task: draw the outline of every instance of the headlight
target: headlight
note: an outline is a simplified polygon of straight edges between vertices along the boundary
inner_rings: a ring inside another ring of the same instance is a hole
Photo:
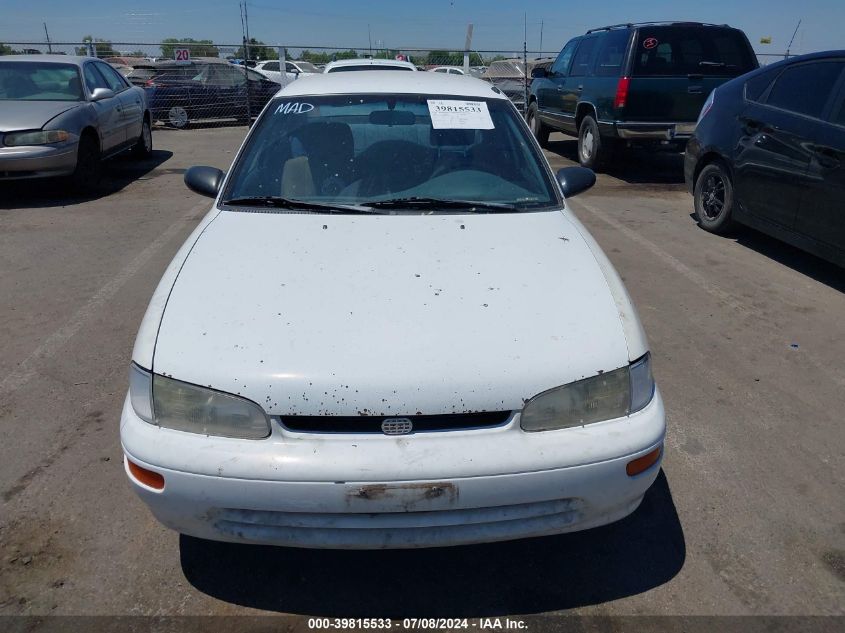
[[[626,416],[643,408],[652,400],[655,387],[650,366],[650,354],[646,355],[628,366],[549,390],[534,397],[525,406],[521,415],[521,427],[526,431],[541,431],[568,428]]]
[[[4,139],[5,146],[25,146],[51,144],[65,142],[70,138],[70,134],[66,131],[62,130],[55,130],[45,131],[36,131],[20,132],[7,134]]]
[[[261,439],[270,435],[270,427],[266,414],[258,405],[246,399],[149,373],[133,363],[130,370],[130,401],[137,415],[146,421],[162,427],[200,434],[246,439]]]

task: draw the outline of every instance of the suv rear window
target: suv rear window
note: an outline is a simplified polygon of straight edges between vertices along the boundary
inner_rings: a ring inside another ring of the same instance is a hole
[[[757,67],[756,60],[742,32],[734,29],[698,26],[665,26],[640,29],[634,53],[633,76],[683,76],[694,74],[734,77],[745,73]]]

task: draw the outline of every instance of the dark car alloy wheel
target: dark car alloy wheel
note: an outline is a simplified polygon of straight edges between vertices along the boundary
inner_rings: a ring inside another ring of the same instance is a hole
[[[711,172],[704,180],[701,192],[701,207],[708,220],[715,220],[722,212],[725,205],[725,183],[721,175],[717,172]]]
[[[694,199],[695,209],[700,226],[706,230],[716,233],[724,233],[733,227],[732,213],[734,201],[734,194],[730,175],[724,166],[718,161],[707,165],[703,168],[696,181],[694,189]]]

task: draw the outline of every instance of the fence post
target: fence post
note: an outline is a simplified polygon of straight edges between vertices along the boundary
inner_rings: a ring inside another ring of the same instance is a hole
[[[278,57],[279,61],[279,70],[281,74],[280,78],[286,76],[286,54],[284,46],[279,45],[277,48]]]
[[[91,42],[88,42],[88,56],[91,57],[96,57],[94,44],[92,40]]]
[[[473,24],[469,22],[467,29],[466,39],[463,60],[463,70],[465,74],[469,74],[471,44],[473,31]]]

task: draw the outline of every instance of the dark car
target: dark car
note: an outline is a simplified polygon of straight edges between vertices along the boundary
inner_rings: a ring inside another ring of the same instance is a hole
[[[581,164],[594,169],[601,166],[620,147],[643,145],[681,150],[694,130],[696,118],[708,94],[722,83],[758,67],[756,57],[744,33],[735,28],[697,23],[649,23],[618,25],[595,29],[568,41],[549,71],[535,70],[529,96],[528,123],[541,145],[545,145],[550,132],[555,130],[578,136],[578,157]]]
[[[163,62],[156,65],[157,74],[145,84],[148,91],[150,108],[155,119],[164,121],[177,128],[184,128],[192,121],[203,119],[233,118],[245,122],[258,115],[263,107],[279,91],[279,85],[267,79],[256,71],[220,61],[193,61],[189,63]]]
[[[710,95],[702,111],[696,131],[686,147],[685,178],[694,199],[696,215],[701,227],[715,233],[728,232],[737,221],[845,267],[845,51],[833,51],[802,56],[767,66],[723,85]]]

